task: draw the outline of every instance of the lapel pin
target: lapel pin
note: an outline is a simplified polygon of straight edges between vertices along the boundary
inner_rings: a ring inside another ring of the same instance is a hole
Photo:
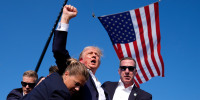
[[[134,93],[134,96],[137,96],[137,93]]]

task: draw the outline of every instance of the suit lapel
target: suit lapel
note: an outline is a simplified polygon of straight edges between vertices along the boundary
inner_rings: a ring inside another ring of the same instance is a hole
[[[129,96],[129,99],[127,100],[136,100],[136,98],[138,94],[137,90],[138,92],[138,88],[134,85],[133,90],[132,88],[131,92]]]
[[[111,96],[111,100],[112,100],[116,89],[118,85],[118,82],[113,82],[115,83],[111,85],[110,88],[111,89],[110,92]]]

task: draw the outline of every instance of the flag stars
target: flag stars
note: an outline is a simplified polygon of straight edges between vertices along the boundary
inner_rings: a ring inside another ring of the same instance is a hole
[[[134,40],[132,39],[135,37],[134,26],[133,28],[131,17],[129,12],[124,12],[126,13],[121,13],[117,15],[106,16],[101,19],[100,17],[102,24],[103,23],[105,24],[103,24],[105,28],[108,32],[110,37],[114,44],[115,43],[127,43]]]

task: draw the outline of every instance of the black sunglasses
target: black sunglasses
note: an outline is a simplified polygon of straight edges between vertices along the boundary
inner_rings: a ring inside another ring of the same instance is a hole
[[[127,67],[129,71],[135,71],[133,70],[137,68],[134,66],[120,66],[120,69],[123,71],[127,70],[126,69]]]
[[[35,83],[28,83],[21,81],[22,86],[25,87],[28,85],[30,88],[34,88],[35,87]]]

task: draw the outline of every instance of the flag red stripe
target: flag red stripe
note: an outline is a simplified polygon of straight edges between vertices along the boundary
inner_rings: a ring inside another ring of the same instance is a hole
[[[151,53],[151,58],[154,65],[157,73],[158,73],[159,76],[160,74],[159,67],[158,67],[154,54],[153,38],[152,37],[152,32],[151,28],[152,30],[151,24],[150,11],[149,13],[150,9],[149,11],[149,6],[145,6],[147,7],[144,7],[145,11],[147,25],[148,27],[147,26],[148,32],[149,42]],[[156,75],[154,74],[152,77],[153,77]]]
[[[137,81],[134,79],[134,82],[137,87],[140,88],[140,87]]]
[[[136,16],[136,18],[138,23],[140,38],[141,42],[143,51],[144,60],[147,68],[152,78],[153,75],[154,77],[154,75],[151,69],[150,65],[148,61],[148,58],[146,46],[144,36],[143,26],[141,17],[139,9],[137,9],[135,10]]]
[[[140,60],[139,51],[138,52],[137,41],[133,42],[133,45],[135,50],[136,59],[138,63],[138,65],[141,71],[143,76],[144,76],[145,81],[147,81],[149,80],[142,66],[142,64],[141,64],[141,60]],[[141,84],[141,82],[139,82]],[[142,82],[142,83],[144,83]]]
[[[129,57],[131,57],[132,59],[132,57],[129,45],[127,42],[125,45],[128,56]]]
[[[117,44],[118,51],[119,57],[119,59],[125,58],[124,57],[121,46],[120,44]]]
[[[157,10],[159,10],[158,6],[158,2],[154,4],[155,14],[156,27],[156,31],[158,44],[157,50],[159,58],[161,63],[162,69],[162,77],[164,77],[164,64],[160,51],[161,47],[160,42],[161,39],[160,32],[159,17],[159,11]]]
[[[138,81],[140,84],[143,83],[141,79],[137,73],[136,76],[136,77]]]

